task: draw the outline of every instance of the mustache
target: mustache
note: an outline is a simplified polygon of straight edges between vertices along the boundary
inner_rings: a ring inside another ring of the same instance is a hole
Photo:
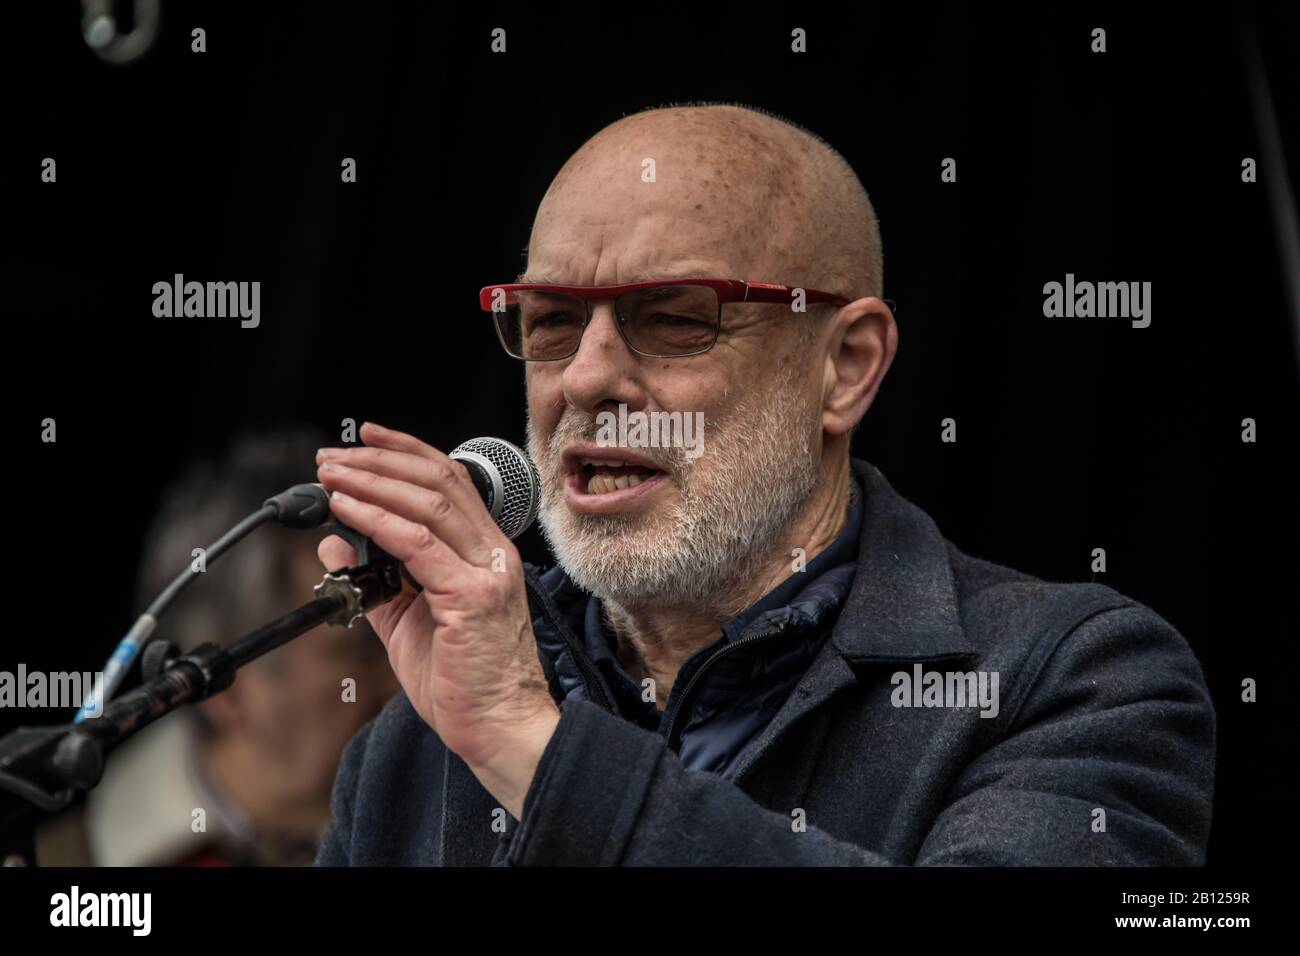
[[[557,424],[545,445],[548,469],[558,473],[565,448],[575,443],[596,444],[600,429],[594,417],[588,419],[586,415],[566,411]],[[686,457],[684,448],[667,447],[637,446],[635,450],[638,456],[645,459],[656,468],[665,472],[672,478],[678,478],[690,463]]]

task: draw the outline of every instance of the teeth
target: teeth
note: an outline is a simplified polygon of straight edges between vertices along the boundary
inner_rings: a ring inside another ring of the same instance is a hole
[[[635,487],[647,480],[646,476],[637,474],[611,475],[610,470],[626,467],[637,467],[635,463],[620,460],[579,457],[578,461],[585,468],[589,467],[594,469],[594,473],[589,477],[586,488],[589,494],[603,494]]]
[[[587,487],[588,494],[603,494],[618,490],[622,490],[639,485],[644,479],[636,475],[627,475],[615,477],[598,473],[590,478]]]

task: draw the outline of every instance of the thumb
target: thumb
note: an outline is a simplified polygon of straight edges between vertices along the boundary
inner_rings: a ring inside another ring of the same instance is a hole
[[[324,538],[320,543],[317,550],[318,556],[327,571],[333,571],[345,567],[352,567],[358,558],[355,549],[340,537],[336,535],[331,535]]]

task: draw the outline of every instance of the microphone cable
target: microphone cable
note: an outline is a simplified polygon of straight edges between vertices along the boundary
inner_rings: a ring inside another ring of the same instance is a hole
[[[150,604],[119,642],[104,667],[102,679],[98,680],[74,716],[73,723],[79,723],[102,712],[102,706],[117,690],[142,647],[149,639],[163,614],[183,590],[223,554],[258,527],[273,519],[289,527],[306,528],[318,526],[330,516],[327,497],[322,496],[320,485],[309,484],[294,486],[267,500],[262,507],[239,522],[204,551],[204,570],[195,570],[193,563],[189,564]]]

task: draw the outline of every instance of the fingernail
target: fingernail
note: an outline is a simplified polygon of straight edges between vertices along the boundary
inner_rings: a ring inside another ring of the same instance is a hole
[[[325,459],[337,459],[343,457],[346,453],[348,449],[336,448],[320,448],[317,452],[317,456],[318,460]]]
[[[340,492],[336,491],[331,494],[331,500],[346,503],[351,501],[350,497]]]
[[[331,461],[327,461],[320,465],[319,471],[334,473],[341,473],[347,470],[345,466]]]

